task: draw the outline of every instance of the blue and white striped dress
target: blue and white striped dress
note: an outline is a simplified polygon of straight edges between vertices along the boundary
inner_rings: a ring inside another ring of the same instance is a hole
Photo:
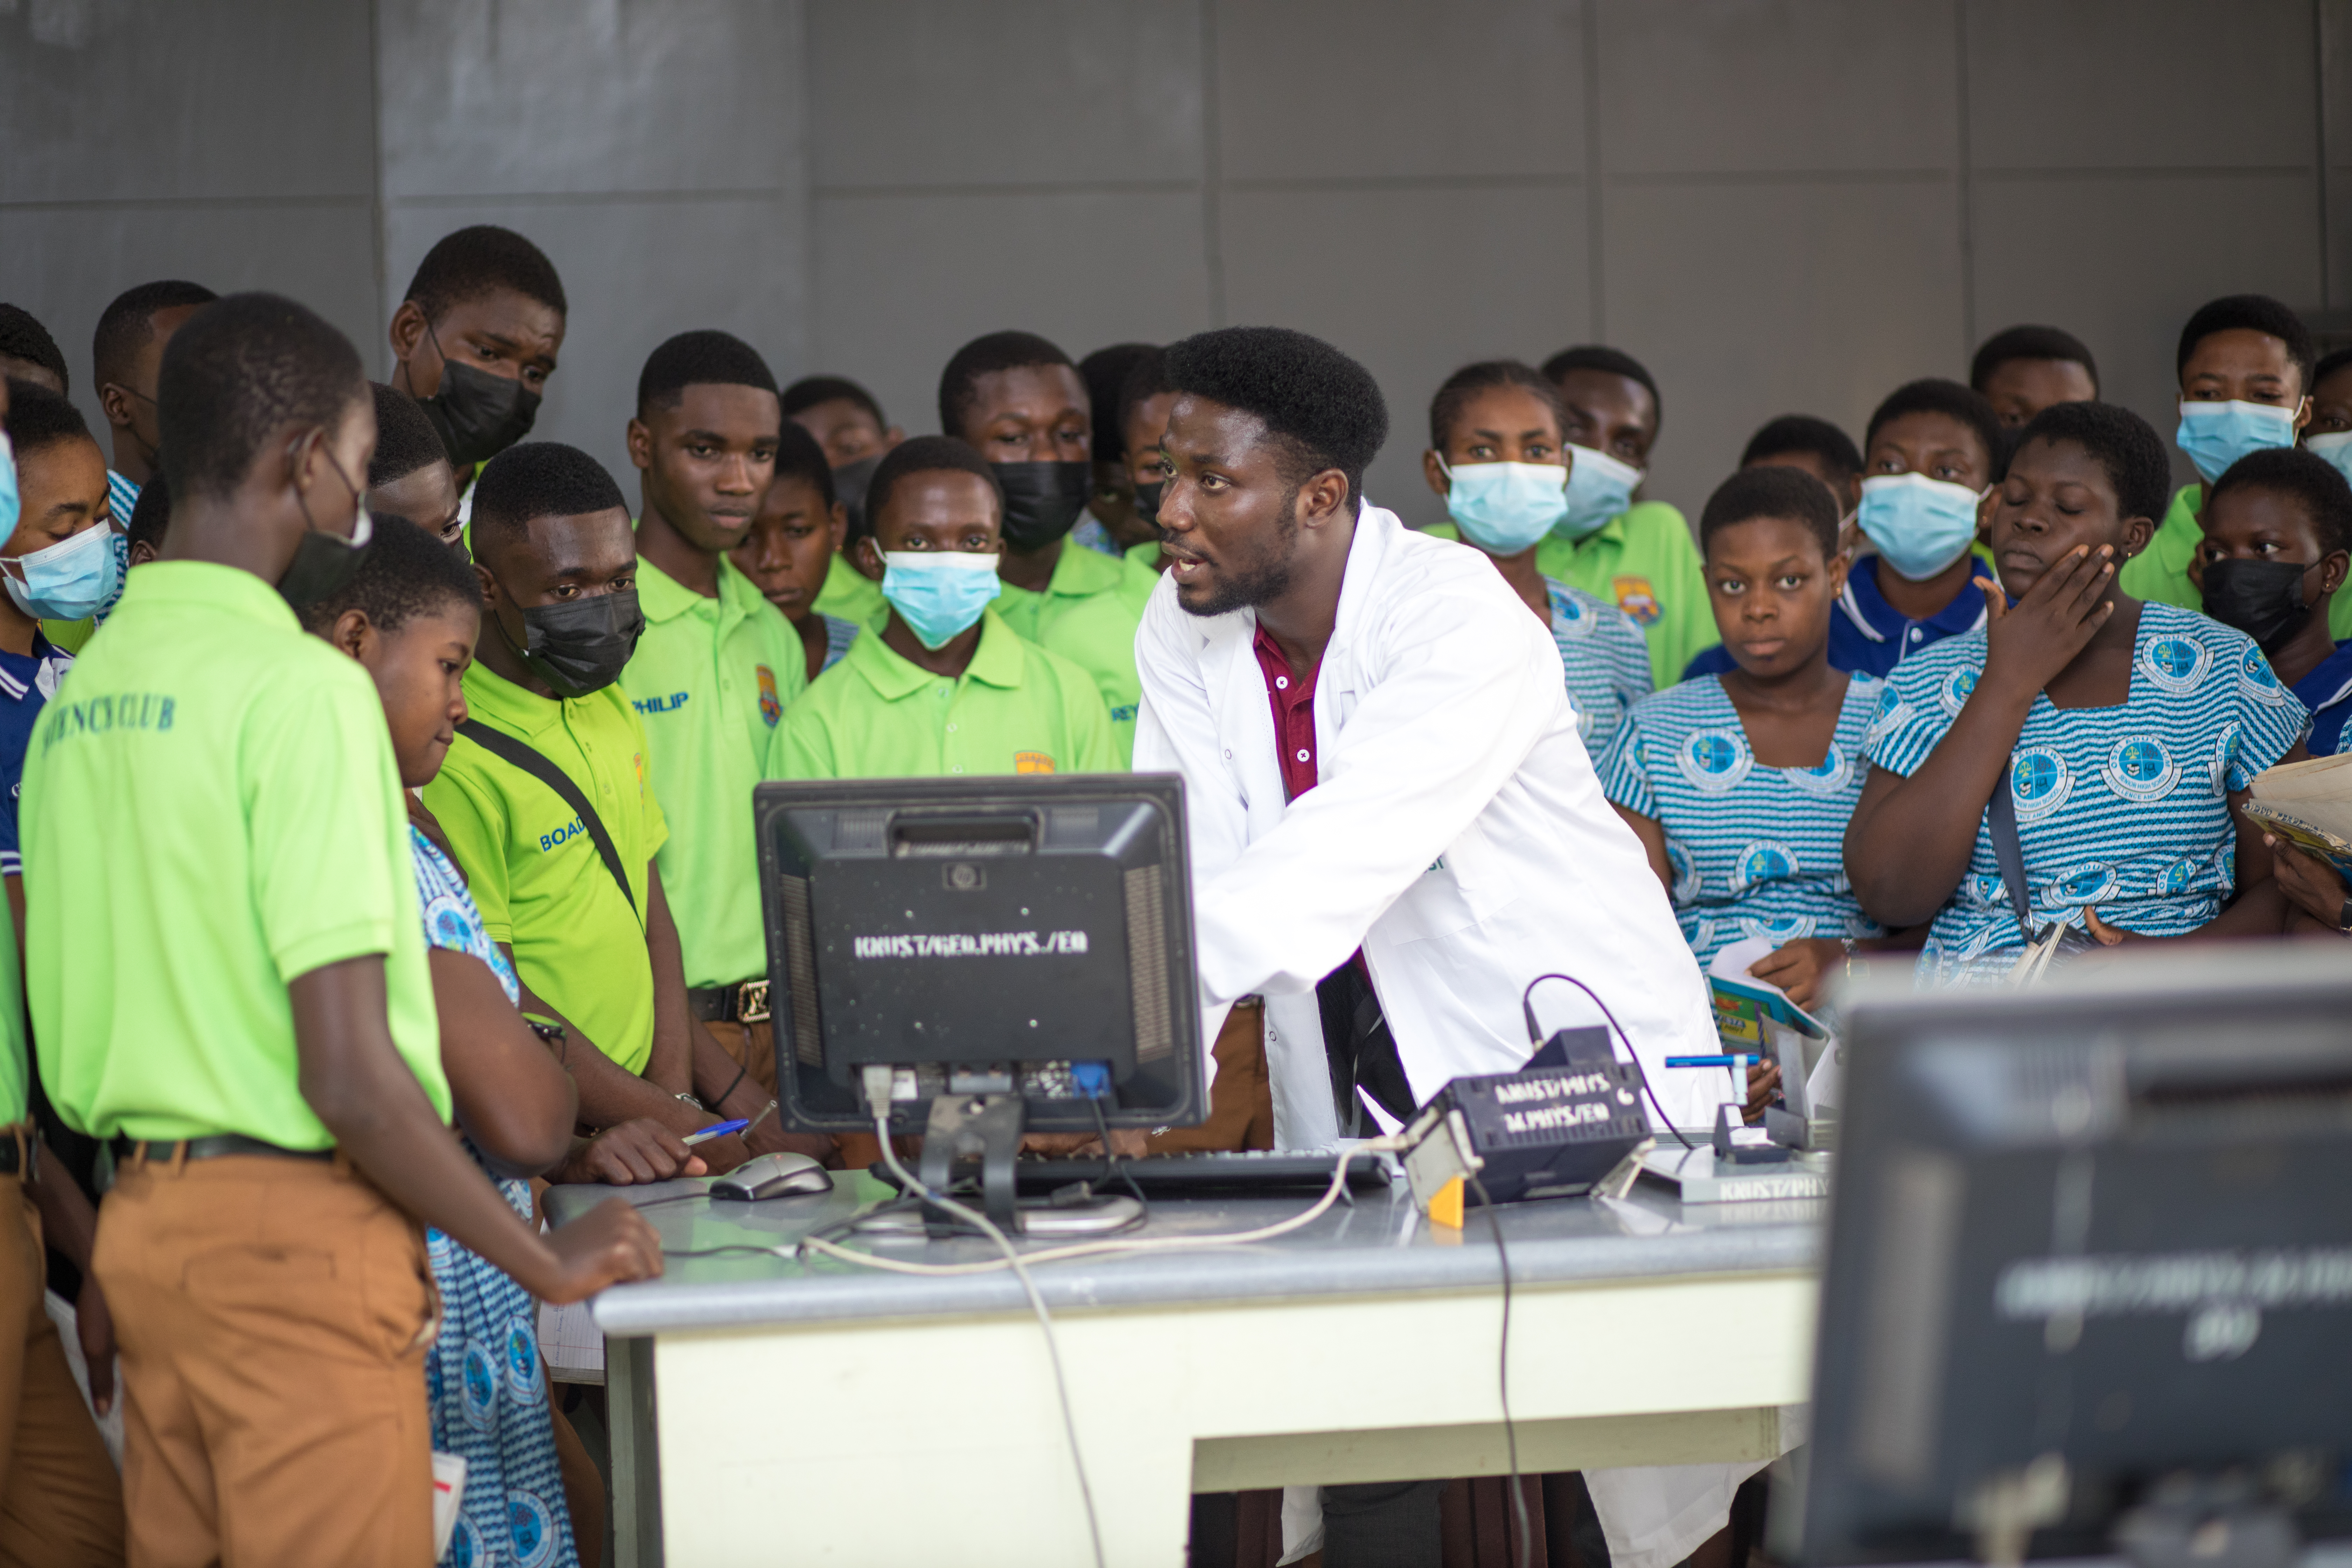
[[[1698,676],[1635,703],[1601,767],[1603,791],[1612,803],[1660,823],[1674,879],[1669,893],[1683,931],[1702,966],[1730,942],[1760,936],[1778,946],[1799,939],[1875,936],[1882,930],[1863,912],[1845,875],[1842,843],[1866,772],[1862,756],[1864,731],[1878,704],[1882,684],[1860,674],[1852,676],[1824,761],[1810,769],[1758,765],[1738,715],[1716,674]]]
[[[2309,718],[2251,638],[2192,611],[2149,601],[2140,610],[2126,701],[2113,707],[2060,710],[2038,693],[2012,752],[2010,776],[2035,921],[2084,924],[2082,910],[2094,907],[2104,922],[2152,937],[2183,934],[2210,922],[2235,890],[2235,829],[2227,798],[2294,746]],[[1983,669],[1987,634],[1979,630],[1950,637],[1905,659],[1890,676],[1868,733],[1870,762],[1906,777],[1917,770],[1951,727]],[[1992,984],[2007,975],[2023,944],[1981,815],[1966,877],[1935,921],[1919,963],[1922,984]]]
[[[1627,710],[1653,690],[1646,637],[1628,615],[1601,598],[1547,576],[1551,630],[1564,667],[1566,686],[1583,742],[1596,763],[1613,739]]]

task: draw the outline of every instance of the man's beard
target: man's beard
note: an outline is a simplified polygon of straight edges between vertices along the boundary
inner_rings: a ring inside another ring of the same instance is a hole
[[[1179,605],[1195,616],[1210,617],[1245,608],[1255,608],[1287,593],[1295,575],[1293,559],[1298,526],[1295,490],[1280,510],[1281,521],[1276,533],[1245,567],[1220,569],[1218,584],[1204,602],[1192,603],[1179,595]]]

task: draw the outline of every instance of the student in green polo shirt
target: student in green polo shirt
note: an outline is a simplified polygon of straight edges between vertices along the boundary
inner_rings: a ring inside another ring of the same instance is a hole
[[[618,487],[593,457],[561,443],[524,443],[490,460],[476,485],[472,531],[486,612],[475,663],[463,678],[470,718],[423,798],[454,850],[490,937],[508,950],[521,983],[523,1012],[564,1025],[583,1123],[598,1128],[645,1116],[685,1134],[724,1119],[761,1117],[770,1101],[689,1013],[677,931],[655,858],[669,833],[651,777],[646,729],[619,680],[643,630],[635,542]],[[743,1140],[731,1135],[698,1147],[711,1170],[726,1170],[747,1157]],[[752,1134],[776,1143],[772,1115]]]
[[[891,610],[878,632],[860,637],[839,665],[825,672],[785,717],[782,736],[782,777],[794,779],[1113,772],[1126,766],[1091,677],[1074,664],[1020,637],[989,607],[1003,589],[998,574],[1003,500],[994,467],[959,440],[914,437],[892,451],[877,467],[868,496],[871,533],[858,544],[857,563],[879,583]]]
[[[2235,295],[2212,300],[2194,312],[2181,332],[2176,360],[2180,399],[2176,444],[2198,469],[2199,482],[2179,489],[2146,548],[2119,570],[2117,586],[2125,595],[2198,610],[2202,597],[2188,573],[2204,536],[2200,520],[2210,485],[2240,458],[2258,449],[2291,447],[2310,416],[2310,379],[2316,355],[2313,336],[2293,310],[2266,295]],[[2338,638],[2352,635],[2352,613],[2339,603],[2331,628]]]
[[[942,373],[939,396],[942,430],[979,451],[993,468],[1005,501],[1000,574],[1007,586],[994,611],[1015,633],[1085,668],[1096,682],[1111,720],[1122,763],[1131,751],[1140,686],[1134,666],[1133,639],[1157,576],[1146,563],[1069,545],[1068,536],[1092,493],[1091,399],[1078,372],[1063,350],[1034,334],[1005,331],[979,338],[957,352]]]
[[[727,556],[744,542],[774,477],[782,416],[772,374],[754,349],[727,332],[704,330],[675,335],[655,350],[642,371],[626,446],[641,478],[637,587],[646,626],[622,679],[647,736],[650,780],[670,829],[656,856],[677,921],[690,1007],[725,1050],[772,1098],[774,1072],[765,1003],[767,959],[751,805],[752,788],[771,773],[772,745],[783,712],[806,687],[806,657],[795,630]]]
[[[119,1142],[93,1262],[118,1328],[126,1404],[125,1496],[131,1561],[421,1563],[431,1555],[430,1465],[422,1362],[436,1320],[421,1224],[435,1226],[548,1300],[566,1301],[661,1269],[657,1241],[645,1220],[617,1202],[544,1239],[527,1226],[452,1139],[404,807],[381,705],[364,670],[300,628],[294,610],[349,581],[375,421],[356,351],[334,328],[290,300],[254,293],[208,305],[173,336],[159,373],[159,419],[174,514],[161,559],[143,567],[36,730],[23,797],[31,1009],[45,1087],[69,1126]]]
[[[1614,605],[1642,626],[1650,645],[1654,679],[1661,688],[1675,683],[1692,656],[1718,640],[1700,557],[1684,515],[1665,502],[1634,500],[1660,427],[1661,402],[1654,378],[1637,361],[1615,349],[1589,344],[1562,351],[1541,366],[1570,408],[1570,511],[1538,552],[1538,570]]]

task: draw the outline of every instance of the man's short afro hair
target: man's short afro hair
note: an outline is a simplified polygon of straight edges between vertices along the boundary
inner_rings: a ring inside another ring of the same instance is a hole
[[[1813,535],[1825,559],[1837,553],[1840,520],[1838,502],[1816,477],[1790,466],[1769,465],[1738,469],[1714,491],[1702,512],[1698,532],[1702,552],[1714,536],[1726,528],[1761,518],[1789,519],[1803,525]]]
[[[2317,349],[2312,334],[2295,311],[2273,297],[2258,294],[2240,294],[2217,299],[2198,309],[2184,327],[2178,346],[2176,374],[2183,374],[2197,346],[2207,337],[2228,330],[2248,330],[2280,339],[2303,379],[2303,392],[2309,393]]]
[[[371,383],[379,437],[367,471],[366,487],[371,489],[393,483],[433,463],[448,460],[440,437],[416,401],[407,394],[383,383]]]
[[[686,387],[695,384],[741,385],[777,394],[777,384],[767,363],[751,345],[725,331],[698,330],[676,334],[653,350],[641,372],[637,388],[637,413],[641,418],[650,407],[677,408]]]
[[[2213,483],[2207,499],[2205,516],[2210,517],[2213,503],[2232,490],[2246,489],[2263,490],[2302,506],[2313,521],[2323,553],[2352,550],[2352,483],[2328,461],[2301,447],[2263,448],[2242,458]]]
[[[1541,374],[1556,384],[1574,371],[1594,371],[1631,379],[1647,389],[1653,400],[1654,418],[1659,426],[1663,426],[1663,400],[1655,379],[1641,363],[1620,350],[1601,345],[1577,345],[1559,352],[1542,363]]]
[[[53,336],[33,314],[13,304],[0,303],[0,356],[26,361],[48,371],[58,378],[61,388],[70,391],[69,376],[64,357]]]
[[[878,402],[862,386],[847,378],[827,374],[806,376],[786,387],[781,395],[782,409],[787,419],[826,402],[844,401],[854,403],[871,416],[878,430],[887,430],[888,423]]]
[[[1849,480],[1863,471],[1863,456],[1843,429],[1827,420],[1811,416],[1792,414],[1773,418],[1754,434],[1743,450],[1738,463],[1742,468],[1775,458],[1799,453],[1814,457],[1842,480]]]
[[[2311,388],[2306,390],[2314,390],[2338,372],[2352,366],[2352,346],[2331,352],[2317,362],[2311,374]]]
[[[145,543],[152,552],[160,552],[168,531],[171,510],[171,497],[168,479],[157,471],[141,489],[128,520],[123,520],[127,545]]]
[[[792,478],[803,479],[815,488],[828,510],[837,500],[832,469],[823,447],[811,433],[787,417],[781,427],[771,483]]]
[[[1367,369],[1328,343],[1303,332],[1277,327],[1230,327],[1196,334],[1165,350],[1165,371],[1171,387],[1181,395],[1200,396],[1256,416],[1288,451],[1286,481],[1296,487],[1323,469],[1337,468],[1348,480],[1351,506],[1360,509],[1363,473],[1386,439],[1390,419],[1381,388]]]
[[[2170,468],[2165,444],[2146,420],[2128,409],[2101,401],[2056,404],[2043,410],[2018,433],[2017,451],[2036,441],[2053,444],[2070,443],[2081,448],[2102,468],[2116,493],[2119,519],[2145,518],[2154,522],[2162,520],[2169,502]]]
[[[1516,360],[1482,361],[1465,366],[1450,375],[1434,395],[1430,408],[1431,447],[1443,452],[1465,406],[1477,394],[1500,387],[1516,387],[1538,399],[1554,421],[1555,434],[1564,437],[1570,415],[1556,384],[1528,365]]]
[[[209,304],[218,298],[214,290],[194,282],[168,279],[136,286],[119,295],[101,313],[93,335],[93,365],[95,379],[101,384],[111,383],[126,385],[132,362],[154,335],[152,317],[163,310]]]
[[[1156,397],[1174,391],[1167,380],[1165,350],[1156,347],[1132,360],[1119,392],[1115,418],[1122,456],[1125,457],[1125,427],[1138,407]]]
[[[1146,357],[1159,353],[1156,345],[1137,342],[1117,344],[1096,351],[1080,361],[1077,367],[1088,389],[1092,432],[1091,455],[1096,461],[1123,460],[1126,456],[1121,399],[1125,384],[1135,365]]]
[[[594,458],[576,447],[558,442],[526,442],[506,449],[483,467],[472,490],[471,526],[478,538],[485,534],[504,542],[520,537],[530,521],[542,516],[573,517],[627,508],[622,492],[609,472]]]
[[[562,315],[568,315],[568,302],[552,263],[531,241],[509,229],[488,224],[464,227],[442,238],[426,253],[409,284],[404,299],[417,303],[428,321],[437,325],[454,307],[502,289],[510,289]]]
[[[962,438],[963,423],[977,399],[976,382],[982,375],[1018,368],[1056,365],[1075,367],[1069,356],[1055,344],[1032,332],[1010,331],[990,333],[968,342],[955,353],[942,372],[938,393],[938,408],[943,435]]]
[[[175,501],[226,497],[241,484],[268,442],[289,427],[336,429],[354,404],[369,397],[359,353],[343,333],[303,305],[279,295],[255,292],[228,296],[197,311],[171,339],[163,356],[156,396],[163,469],[169,477]]]
[[[908,438],[882,457],[871,477],[865,500],[866,531],[871,532],[897,482],[917,473],[943,471],[968,472],[984,479],[997,499],[1001,523],[1003,502],[1003,486],[992,465],[971,446],[953,437],[929,436]]]
[[[380,634],[397,633],[411,618],[430,615],[454,605],[467,605],[478,613],[484,606],[478,578],[471,564],[431,532],[405,518],[387,513],[373,514],[373,537],[354,576],[341,592],[310,605],[299,613],[304,627],[314,634],[324,634],[345,611],[359,609]]]
[[[2008,457],[2012,448],[1990,403],[1982,395],[1957,382],[1942,378],[1925,378],[1906,384],[1889,395],[1874,412],[1866,428],[1864,446],[1865,452],[1884,427],[1895,419],[1917,413],[1941,414],[1960,423],[1976,433],[1985,455],[1988,480],[1997,483],[2005,471]]]
[[[68,398],[39,384],[14,377],[7,381],[9,405],[4,426],[18,459],[54,444],[73,439],[92,439],[84,416]]]
[[[2019,325],[2001,331],[1984,342],[1972,359],[1969,381],[1972,389],[1984,394],[1989,377],[2002,365],[2017,361],[2049,361],[2080,364],[2090,379],[2095,397],[2099,390],[2099,375],[2095,359],[2087,346],[2071,334],[2056,327],[2042,325]]]

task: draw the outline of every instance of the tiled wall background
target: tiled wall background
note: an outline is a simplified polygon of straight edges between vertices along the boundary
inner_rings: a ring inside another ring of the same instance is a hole
[[[1003,325],[1039,330],[1073,351],[1248,321],[1316,331],[1365,360],[1389,392],[1397,432],[1367,488],[1418,521],[1436,514],[1416,469],[1428,395],[1461,362],[1601,339],[1645,359],[1664,384],[1665,419],[1650,491],[1694,511],[1763,418],[1803,409],[1859,427],[1877,397],[1912,375],[1962,374],[1974,342],[2019,320],[2063,324],[2094,346],[2111,394],[2170,428],[2172,341],[2185,312],[2216,292],[2259,289],[2313,310],[2352,306],[2352,0],[0,0],[0,293],[47,320],[84,382],[94,314],[121,286],[169,272],[305,298],[380,356],[390,307],[434,237],[486,218],[528,232],[555,257],[574,303],[570,339],[540,427],[616,463],[636,365],[671,331],[721,324],[760,343],[782,376],[824,368],[864,379],[909,430],[931,429],[937,368],[969,336]]]

